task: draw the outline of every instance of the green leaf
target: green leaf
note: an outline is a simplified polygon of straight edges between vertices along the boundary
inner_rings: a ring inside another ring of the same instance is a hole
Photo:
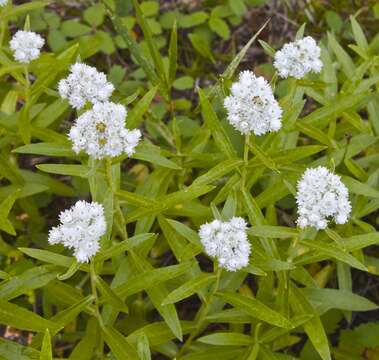
[[[202,343],[221,346],[248,346],[253,344],[254,340],[251,336],[240,333],[227,332],[223,333],[216,333],[204,336],[196,340]]]
[[[89,33],[91,32],[91,27],[88,26],[80,23],[79,21],[75,20],[67,20],[62,23],[61,28],[62,33],[66,36],[71,38],[75,38]]]
[[[51,360],[53,359],[52,354],[51,339],[49,329],[46,329],[45,334],[43,340],[40,356],[40,360]]]
[[[128,308],[127,306],[121,299],[110,287],[104,280],[99,277],[96,277],[95,282],[100,291],[107,303],[111,305],[117,309],[126,313],[128,313]]]
[[[168,222],[173,228],[176,231],[190,242],[195,245],[201,245],[200,239],[198,233],[187,226],[181,222],[175,220],[169,219],[167,219]]]
[[[29,154],[33,154],[49,156],[68,157],[75,157],[75,154],[70,144],[52,143],[38,143],[34,144],[28,144],[17,148],[12,151],[16,153]]]
[[[73,261],[72,257],[65,256],[60,254],[58,254],[45,250],[29,248],[21,248],[18,248],[20,251],[29,256],[38,260],[56,265],[69,268],[72,265]],[[82,264],[80,269],[89,272],[89,268],[87,264]]]
[[[134,359],[139,359],[138,353],[136,351],[133,347],[127,340],[119,331],[112,327],[102,326],[102,330],[104,338],[112,353],[117,360]]]
[[[168,294],[166,287],[162,284],[160,285],[156,285],[148,289],[147,292],[151,301],[156,309],[160,314],[168,325],[175,336],[181,341],[182,341],[183,334],[177,313],[174,305],[170,304],[166,305],[162,305],[163,300],[165,299]],[[145,272],[154,268],[144,259],[131,252],[134,267],[138,273]]]
[[[120,285],[113,289],[116,294],[121,298],[126,297],[155,286],[159,286],[159,284],[182,275],[188,271],[189,271],[192,266],[191,262],[184,262],[180,264],[155,269],[153,268],[149,268],[145,271],[132,277],[133,280],[124,284]]]
[[[358,46],[364,50],[366,50],[368,47],[368,43],[365,35],[361,27],[353,15],[350,16],[350,21],[352,26],[352,30],[353,32],[354,38]]]
[[[296,315],[314,315],[310,320],[303,324],[304,329],[309,338],[317,352],[318,352],[323,360],[331,360],[330,352],[327,335],[320,319],[313,308],[309,303],[303,294],[296,286],[291,284],[290,289],[290,304],[293,310]]]
[[[96,4],[86,9],[83,14],[83,19],[89,24],[94,27],[98,27],[99,26],[103,23],[105,15],[105,9],[103,5],[101,4]]]
[[[251,316],[258,319],[268,323],[280,327],[289,328],[293,327],[289,320],[279,313],[273,310],[264,304],[257,300],[257,299],[237,294],[229,293],[219,292],[215,295],[222,300],[247,313]]]
[[[217,146],[222,153],[229,159],[236,158],[236,154],[232,144],[225,130],[222,126],[212,106],[202,89],[198,89],[202,111],[202,115],[205,123],[208,128],[211,132]]]
[[[124,252],[132,249],[136,247],[153,238],[157,238],[157,235],[152,233],[145,234],[141,234],[137,235],[115,244],[108,248],[99,252],[96,256],[97,261],[102,261],[116,256]]]
[[[215,63],[215,60],[209,45],[207,41],[202,37],[198,34],[194,33],[192,33],[188,35],[188,36],[194,49],[202,56],[205,58],[209,59],[212,63]]]
[[[332,308],[351,311],[371,311],[376,309],[379,307],[377,305],[365,298],[353,293],[349,291],[333,289],[329,289],[323,288],[324,289],[314,288],[305,288],[301,290],[305,296],[313,305],[316,308],[322,309],[323,313]]]
[[[75,320],[79,314],[83,311],[90,311],[90,313],[94,314],[94,310],[89,308],[92,303],[94,299],[94,295],[90,295],[73,304],[67,308],[59,312],[49,319],[56,324],[59,329],[61,329],[71,322]]]
[[[21,4],[17,6],[7,7],[3,10],[1,16],[2,16],[2,20],[6,20],[8,18],[22,15],[31,11],[35,10],[40,9],[48,5],[50,3],[47,1],[33,1],[33,2]]]
[[[169,47],[168,53],[169,59],[168,81],[170,87],[171,87],[175,80],[176,76],[177,66],[178,56],[177,25],[176,20],[175,20],[172,28]]]
[[[133,156],[133,158],[150,162],[159,166],[165,167],[170,169],[179,170],[182,168],[174,162],[168,159],[162,155],[160,154],[160,150],[157,146],[145,144],[138,146],[137,150]]]
[[[347,78],[349,78],[355,71],[355,66],[351,58],[347,53],[341,46],[336,39],[333,34],[329,33],[328,34],[328,43],[331,48],[335,54],[339,62],[342,66],[342,68]]]
[[[359,181],[353,178],[346,176],[342,176],[342,180],[344,184],[348,187],[349,191],[355,194],[361,195],[374,198],[379,198],[379,191],[366,184]]]
[[[139,336],[137,344],[137,349],[139,356],[141,360],[151,360],[151,354],[149,341],[147,336],[143,333]]]
[[[157,88],[156,86],[151,89],[143,96],[141,100],[139,100],[134,108],[128,112],[126,123],[127,127],[130,129],[136,128],[140,126],[143,119],[143,115],[147,112],[150,106],[150,105],[156,94],[158,87]]]
[[[150,28],[148,24],[145,20],[145,18],[138,3],[138,0],[132,0],[135,9],[137,21],[140,26],[142,30],[144,35],[144,39],[146,42],[151,56],[155,65],[155,70],[158,76],[161,80],[162,85],[167,87],[167,80],[165,76],[166,74],[165,69],[163,63],[161,54],[160,54],[155,42]]]
[[[234,58],[228,66],[226,70],[222,73],[221,78],[228,80],[232,78],[237,68],[251,46],[263,30],[267,25],[269,23],[270,19],[266,21],[256,33],[246,44],[239,52]]]
[[[150,81],[155,85],[159,84],[159,79],[154,69],[149,60],[147,60],[136,41],[129,35],[129,31],[119,16],[115,16],[112,20],[116,30],[118,34],[122,37],[131,53],[146,74]]]
[[[46,329],[54,329],[58,326],[50,321],[43,318],[38,315],[15,304],[6,301],[0,298],[0,323],[5,325],[14,327],[21,330],[25,330],[41,332],[45,332]]]
[[[230,172],[235,169],[239,167],[243,164],[243,160],[237,159],[229,159],[231,160],[226,160],[220,163],[201,176],[197,177],[193,183],[193,185],[197,185],[197,186],[209,184],[215,181],[219,181],[222,177]]]
[[[353,267],[363,271],[368,271],[366,267],[359,261],[355,257],[344,251],[340,249],[335,245],[314,240],[300,240],[301,243],[306,246],[319,252],[336,259],[348,264]]]
[[[263,225],[259,226],[254,226],[250,228],[249,227],[248,233],[253,236],[259,237],[274,238],[284,238],[297,237],[299,236],[299,232],[294,228],[285,227],[281,226],[274,226]]]
[[[75,176],[84,178],[88,178],[89,174],[91,170],[88,166],[82,165],[57,164],[39,164],[35,166],[40,170],[49,173],[62,175]]]
[[[182,28],[188,28],[192,27],[197,26],[204,23],[208,18],[208,14],[206,12],[202,11],[195,11],[190,14],[181,16],[179,18],[178,26]]]
[[[4,359],[30,360],[40,360],[40,352],[30,347],[23,346],[14,341],[4,339],[0,337],[0,356]]]
[[[14,204],[17,199],[21,194],[21,191],[22,190],[18,189],[12,193],[5,198],[0,204],[0,229],[12,235],[16,235],[15,229],[14,228],[11,222],[7,219],[12,208]]]
[[[230,36],[230,32],[228,24],[222,19],[218,17],[212,16],[209,20],[209,25],[212,30],[225,40],[227,40]]]
[[[192,295],[208,285],[216,279],[216,276],[213,274],[201,274],[188,281],[173,291],[166,297],[162,303],[164,305],[175,303],[180,301]]]
[[[58,273],[57,268],[47,265],[32,268],[25,271],[21,274],[16,276],[10,277],[5,281],[0,284],[0,297],[5,300],[10,300],[19,296],[22,294],[26,294],[32,290],[37,289],[43,287],[48,284],[51,280],[55,279]]]

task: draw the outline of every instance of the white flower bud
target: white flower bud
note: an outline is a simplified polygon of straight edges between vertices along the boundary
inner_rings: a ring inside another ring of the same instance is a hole
[[[202,245],[203,244],[205,251],[209,256],[217,259],[220,266],[230,271],[235,271],[248,265],[251,248],[246,232],[246,223],[244,219],[239,217],[234,217],[227,222],[222,222],[218,220],[214,220],[213,222],[204,224],[200,227],[199,234]]]
[[[291,76],[297,79],[303,78],[307,73],[312,72],[319,73],[321,70],[323,65],[320,59],[321,50],[317,45],[316,41],[311,37],[309,36],[291,43],[285,44],[281,50],[276,52],[274,60],[274,66],[277,70],[280,77],[285,78]]]
[[[321,167],[307,169],[298,183],[296,199],[298,207],[299,216],[297,222],[300,228],[304,228],[310,226],[319,230],[327,228],[327,218],[332,217],[337,224],[343,224],[347,222],[351,211],[351,206],[348,197],[348,191],[346,187],[341,181],[340,177],[330,172],[325,167]]]
[[[70,130],[69,137],[73,144],[73,150],[77,153],[84,151],[90,156],[97,159],[101,159],[108,156],[115,157],[125,153],[129,156],[133,155],[141,137],[141,132],[137,129],[131,130],[125,129],[125,120],[127,112],[123,105],[108,102],[106,103],[98,103],[94,105],[93,109],[85,112],[77,119],[74,125]]]
[[[18,30],[12,38],[10,42],[10,47],[13,52],[14,59],[21,63],[28,63],[38,58],[40,54],[40,50],[43,46],[45,41],[39,34],[29,31]]]
[[[238,82],[234,83],[231,88],[231,95],[224,99],[224,105],[228,112],[228,121],[234,128],[244,134],[252,132],[256,135],[262,135],[272,131],[278,131],[281,127],[281,121],[282,111],[278,103],[275,99],[271,88],[267,82],[263,77],[256,77],[252,71],[244,71],[240,73]]]
[[[81,108],[88,102],[94,104],[108,101],[114,89],[114,85],[107,81],[106,75],[102,72],[98,72],[96,68],[80,63],[73,64],[70,69],[70,74],[67,78],[60,81],[58,85],[58,90],[61,97],[68,100],[71,106],[77,109]]]
[[[83,201],[78,201],[74,206],[67,210],[61,212],[60,217],[61,223],[59,226],[52,228],[49,232],[49,238],[48,240],[50,244],[56,244],[60,243],[69,248],[74,249],[74,256],[77,258],[78,262],[89,262],[87,261],[99,251],[99,241],[106,231],[106,222],[105,220],[103,206],[95,202],[90,203]]]

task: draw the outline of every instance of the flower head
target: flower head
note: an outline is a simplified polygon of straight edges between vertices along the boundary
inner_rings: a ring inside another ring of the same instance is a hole
[[[76,120],[75,125],[70,129],[69,137],[73,144],[73,150],[77,153],[83,150],[90,156],[99,159],[106,157],[115,157],[125,153],[129,156],[132,156],[139,141],[142,133],[137,129],[129,130],[125,128],[125,120],[127,112],[123,105],[108,102],[106,103],[98,103],[94,105],[93,109],[89,110],[84,113]]]
[[[213,222],[204,224],[200,227],[199,234],[201,242],[205,249],[205,251],[209,256],[217,259],[220,266],[230,271],[235,271],[248,265],[251,248],[247,237],[246,230],[247,225],[244,219],[240,217],[234,217],[226,222],[215,220]]]
[[[274,60],[274,66],[278,71],[280,77],[285,78],[291,76],[297,79],[303,78],[307,73],[312,72],[319,73],[321,70],[323,65],[320,59],[321,50],[314,39],[309,36],[291,43],[285,44],[281,50],[276,52]]]
[[[21,63],[28,63],[36,59],[40,56],[40,50],[43,46],[45,41],[39,34],[29,31],[20,30],[15,33],[10,42],[10,48],[12,49],[15,60]]]
[[[8,1],[9,0],[0,0],[0,7],[2,7],[6,5]]]
[[[94,104],[108,101],[114,89],[114,85],[107,81],[106,75],[102,72],[98,72],[96,68],[80,63],[73,64],[70,69],[70,74],[67,78],[60,81],[58,85],[58,89],[61,97],[68,100],[69,102],[74,108],[79,109],[83,107],[87,102]]]
[[[61,223],[58,227],[53,227],[49,232],[49,236],[48,240],[50,244],[56,244],[60,243],[69,248],[74,250],[74,255],[77,259],[78,262],[89,262],[87,261],[99,251],[99,241],[106,231],[106,222],[105,220],[103,206],[95,202],[89,203],[85,201],[79,201],[69,209],[62,212],[59,217]]]
[[[247,134],[252,132],[256,135],[262,135],[271,131],[278,131],[281,127],[281,119],[282,111],[278,103],[275,99],[271,88],[267,82],[263,77],[256,77],[252,71],[242,71],[239,76],[239,80],[232,85],[231,91],[231,95],[224,99],[224,105],[228,112],[228,120],[232,126],[243,134]]]
[[[297,199],[299,217],[297,221],[298,225],[302,228],[309,226],[313,227],[319,230],[327,228],[327,218],[333,218],[337,224],[343,224],[347,222],[351,211],[351,205],[348,196],[348,191],[346,187],[341,181],[340,177],[330,172],[325,167],[319,166],[320,167],[307,169],[298,183],[296,201]]]

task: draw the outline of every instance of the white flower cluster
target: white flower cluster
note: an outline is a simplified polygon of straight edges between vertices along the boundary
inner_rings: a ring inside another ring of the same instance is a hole
[[[84,107],[87,102],[94,104],[101,102],[107,102],[114,89],[113,83],[108,82],[105,74],[97,71],[97,69],[82,63],[76,63],[70,67],[70,74],[67,78],[60,81],[58,85],[58,89],[61,97],[68,100],[71,106],[77,109]]]
[[[127,112],[124,105],[108,102],[106,103],[98,103],[94,105],[92,109],[85,112],[77,119],[75,125],[70,129],[69,137],[73,144],[73,150],[77,153],[83,150],[90,156],[97,159],[101,159],[108,156],[115,157],[125,152],[128,156],[132,156],[141,137],[141,133],[139,129],[129,130],[125,128],[125,120]]]
[[[247,237],[246,230],[247,225],[244,219],[240,217],[234,217],[225,223],[219,220],[214,220],[213,222],[204,224],[200,227],[199,234],[201,242],[205,249],[205,251],[209,256],[217,259],[220,266],[230,271],[236,271],[248,265],[251,248]]]
[[[44,40],[39,34],[29,31],[20,30],[15,33],[10,42],[10,47],[14,54],[15,60],[21,63],[28,63],[36,59],[40,56],[40,50],[44,44]]]
[[[312,72],[319,73],[321,70],[323,65],[320,59],[321,52],[320,48],[312,37],[309,36],[291,43],[285,44],[281,50],[276,52],[274,60],[274,66],[278,71],[280,77],[285,78],[291,76],[297,79],[303,78],[307,73]]]
[[[231,95],[224,99],[224,105],[228,112],[228,120],[232,126],[243,134],[247,134],[252,132],[256,135],[262,135],[271,131],[278,131],[281,127],[281,121],[282,111],[278,103],[275,99],[271,88],[267,82],[263,77],[256,77],[252,71],[242,71],[239,76],[239,81],[234,83],[231,88]]]
[[[89,262],[87,261],[99,251],[99,241],[106,231],[106,224],[104,214],[103,206],[95,202],[89,203],[85,201],[78,201],[73,207],[60,213],[60,219],[61,225],[52,228],[49,232],[49,238],[48,240],[50,244],[56,244],[60,243],[69,248],[74,250],[74,255],[77,259],[78,262]]]
[[[0,7],[2,7],[6,5],[8,1],[9,0],[0,0]]]
[[[307,169],[298,183],[296,201],[297,199],[299,217],[297,221],[298,225],[302,228],[309,226],[318,230],[327,228],[327,218],[332,217],[337,224],[343,224],[347,222],[351,211],[351,207],[346,186],[342,182],[339,176],[332,173],[325,167],[319,166],[320,167]]]

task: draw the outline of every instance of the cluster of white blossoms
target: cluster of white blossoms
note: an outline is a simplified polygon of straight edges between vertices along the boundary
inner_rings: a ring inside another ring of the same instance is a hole
[[[299,216],[297,222],[300,227],[304,228],[308,226],[316,228],[318,230],[327,228],[327,218],[332,217],[337,224],[343,224],[347,222],[351,211],[351,203],[350,205],[348,190],[342,182],[340,177],[332,173],[325,167],[319,166],[320,167],[307,169],[298,183],[296,200],[297,200]]]
[[[28,63],[36,59],[40,56],[40,50],[43,46],[45,41],[39,34],[29,31],[20,30],[15,33],[10,42],[10,47],[13,53],[15,60],[21,63]]]
[[[94,105],[92,109],[85,112],[77,119],[74,125],[70,130],[69,137],[73,144],[73,150],[77,153],[84,151],[90,156],[97,159],[101,159],[105,157],[115,157],[125,153],[129,156],[133,155],[141,137],[141,133],[139,129],[129,130],[125,127],[125,120],[127,113],[124,105],[108,102],[106,103],[98,103]]]
[[[85,201],[79,201],[69,209],[61,212],[59,218],[61,223],[58,227],[53,227],[49,232],[49,236],[48,240],[50,244],[56,244],[60,243],[69,248],[74,250],[74,255],[77,259],[78,262],[89,262],[87,261],[99,251],[99,241],[106,231],[106,222],[105,220],[103,206],[95,202],[89,203]]]
[[[0,0],[0,7],[5,6],[8,2],[8,0]]]
[[[285,78],[291,76],[297,79],[303,78],[307,73],[312,72],[319,73],[321,70],[323,65],[320,59],[321,50],[314,39],[309,36],[291,43],[285,44],[281,50],[276,52],[274,60],[274,66],[277,70],[280,77]]]
[[[205,251],[209,256],[217,259],[220,266],[230,271],[236,271],[248,265],[251,247],[247,237],[246,230],[247,225],[244,219],[240,217],[234,217],[225,223],[219,220],[214,220],[213,222],[204,224],[200,227],[199,234],[201,242],[205,249]]]
[[[268,132],[277,131],[281,128],[281,121],[282,111],[278,103],[274,97],[271,87],[263,77],[256,77],[254,73],[250,71],[241,71],[238,82],[233,83],[231,90],[231,95],[224,99],[224,105],[228,112],[228,120],[232,126],[243,134],[247,134],[252,132],[256,135],[262,135]]]
[[[113,84],[107,81],[106,75],[102,72],[98,72],[96,68],[87,65],[82,63],[74,63],[70,69],[70,74],[67,78],[60,81],[58,85],[58,89],[61,97],[68,100],[71,106],[77,109],[81,109],[88,102],[94,104],[108,101],[109,98],[114,90]]]

